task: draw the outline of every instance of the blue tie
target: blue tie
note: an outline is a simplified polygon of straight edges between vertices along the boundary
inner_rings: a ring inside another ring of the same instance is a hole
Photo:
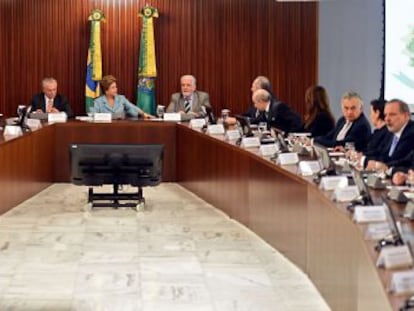
[[[399,139],[395,134],[393,137],[393,139],[390,147],[388,156],[391,157],[393,154],[398,143]]]

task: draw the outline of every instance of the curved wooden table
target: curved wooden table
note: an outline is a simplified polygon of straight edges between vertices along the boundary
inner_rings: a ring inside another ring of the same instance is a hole
[[[210,136],[189,128],[187,124],[147,121],[119,121],[108,124],[101,124],[73,121],[63,124],[47,125],[39,130],[11,140],[1,139],[0,144],[0,193],[1,201],[0,212],[3,213],[55,182],[69,182],[69,170],[68,143],[160,143],[165,144],[163,181],[177,182],[252,230],[296,264],[309,276],[333,310],[398,310],[405,298],[391,295],[386,292],[391,272],[375,268],[376,254],[373,250],[373,242],[365,241],[363,227],[354,224],[344,208],[335,204],[312,182],[297,175],[294,168],[282,168],[252,151],[242,149],[220,138]],[[406,225],[405,230],[410,233],[414,232],[412,225]]]

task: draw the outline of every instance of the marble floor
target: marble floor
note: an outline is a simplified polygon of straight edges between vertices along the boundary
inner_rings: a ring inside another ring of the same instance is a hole
[[[38,311],[88,310],[151,311],[218,311],[329,310],[328,306],[305,274],[292,264],[277,251],[265,243],[250,231],[196,196],[174,183],[165,183],[153,188],[145,188],[146,210],[138,213],[128,209],[95,209],[90,211],[86,202],[87,188],[66,184],[55,184],[0,217],[0,310]],[[131,191],[127,186],[123,191]],[[111,190],[104,187],[101,191]]]

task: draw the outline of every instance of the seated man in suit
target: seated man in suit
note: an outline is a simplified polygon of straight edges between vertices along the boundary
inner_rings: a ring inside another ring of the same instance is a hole
[[[275,95],[274,97],[272,90],[271,92],[271,85],[270,81],[267,77],[263,76],[257,76],[253,81],[251,86],[251,90],[252,94],[256,91],[260,89],[263,89],[269,92],[272,98],[275,99]],[[259,112],[253,104],[243,115],[244,116],[251,118],[257,118],[259,116]],[[236,118],[232,117],[228,117],[225,122],[229,125],[233,125],[237,123],[237,122]]]
[[[414,150],[406,157],[411,159],[411,163],[407,166],[398,167],[392,168],[391,172],[392,176],[392,183],[396,185],[404,185],[409,177],[410,175],[411,181],[414,177]]]
[[[167,113],[177,112],[181,114],[183,120],[186,120],[199,117],[204,117],[207,111],[211,110],[211,106],[208,93],[199,91],[196,90],[196,80],[194,76],[190,75],[185,75],[180,78],[181,92],[172,94],[169,106],[167,108]]]
[[[57,113],[61,112],[65,112],[69,118],[73,117],[73,113],[70,105],[68,101],[64,96],[57,93],[57,83],[56,79],[52,78],[44,78],[42,81],[42,92],[34,95],[31,101],[31,111],[34,112]]]
[[[376,153],[367,157],[368,162],[367,167],[368,170],[375,170],[388,171],[390,174],[389,168],[404,167],[408,167],[412,164],[411,155],[414,150],[414,122],[410,120],[410,111],[408,105],[400,99],[393,99],[386,103],[384,110],[386,126],[387,126],[389,132],[383,143],[383,147],[378,149]]]
[[[252,98],[255,108],[254,115],[251,120],[252,123],[266,122],[268,127],[268,128],[273,127],[277,128],[287,133],[289,132],[293,132],[302,130],[303,126],[301,119],[297,114],[290,109],[288,105],[282,102],[275,99],[267,90],[263,89],[258,89],[253,93]]]
[[[363,112],[363,103],[361,97],[355,92],[350,91],[343,94],[341,101],[341,106],[343,115],[337,122],[335,128],[325,135],[323,136],[318,136],[314,138],[314,142],[318,143],[327,147],[335,147],[344,146],[346,142],[354,142],[356,151],[364,151],[371,135],[371,128],[369,123]]]

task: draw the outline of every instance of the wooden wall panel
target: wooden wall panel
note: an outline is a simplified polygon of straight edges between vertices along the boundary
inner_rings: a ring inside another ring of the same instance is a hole
[[[260,74],[267,75],[273,83],[275,93],[302,113],[304,92],[307,86],[316,82],[317,54],[317,3],[281,3],[271,0],[176,0],[172,1],[144,0],[17,0],[10,2],[0,2],[1,27],[5,26],[9,33],[1,34],[1,55],[9,53],[6,62],[12,70],[0,69],[2,84],[7,78],[7,89],[3,84],[1,97],[5,112],[9,115],[14,113],[16,106],[21,103],[29,103],[31,96],[39,90],[41,77],[52,75],[59,80],[59,91],[67,95],[77,115],[84,113],[84,92],[85,70],[90,27],[87,17],[93,8],[103,9],[107,19],[102,28],[103,68],[104,74],[113,74],[118,78],[119,90],[134,103],[136,99],[136,93],[139,40],[142,21],[137,15],[145,2],[158,8],[160,16],[155,22],[155,30],[158,76],[156,83],[157,103],[168,104],[171,93],[177,91],[179,86],[178,78],[183,74],[192,73],[197,77],[199,89],[209,91],[216,113],[225,106],[235,113],[244,112],[250,104],[250,86],[253,78]]]
[[[8,94],[9,89],[5,89],[9,85],[6,80],[8,76],[9,68],[9,61],[10,33],[10,25],[8,22],[8,14],[10,11],[10,7],[11,1],[4,0],[6,1],[0,1],[0,113],[5,113],[6,109],[6,104],[8,99],[6,94]]]

